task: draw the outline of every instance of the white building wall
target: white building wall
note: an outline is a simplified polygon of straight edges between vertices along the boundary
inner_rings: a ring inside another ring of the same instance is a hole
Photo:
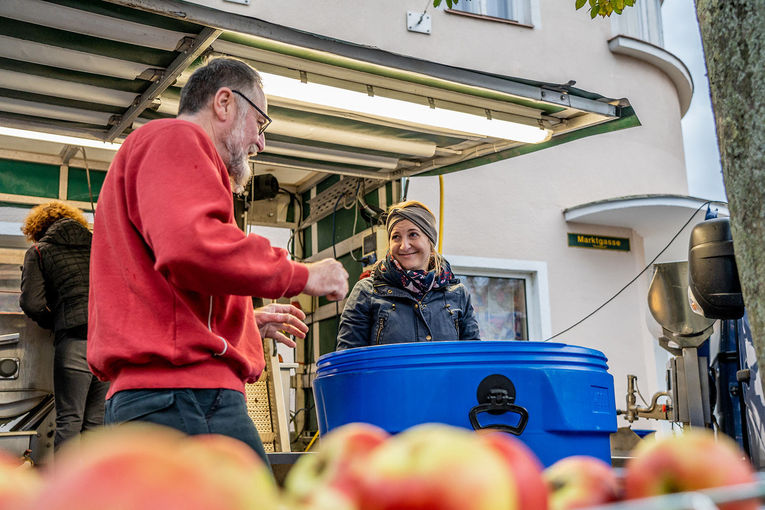
[[[248,7],[218,0],[196,1],[283,25],[408,56],[491,73],[555,83],[576,80],[576,87],[610,97],[629,99],[641,122],[641,126],[571,142],[557,147],[445,176],[444,231],[443,252],[452,255],[547,262],[551,329],[555,334],[592,312],[630,280],[647,264],[654,254],[644,254],[644,240],[631,229],[566,223],[562,211],[568,207],[615,197],[653,193],[688,194],[681,133],[681,109],[675,85],[664,72],[643,61],[612,53],[607,45],[614,29],[610,20],[591,20],[586,11],[574,11],[573,2],[531,0],[537,24],[532,28],[450,14],[431,7],[432,31],[430,35],[406,31],[406,11],[422,11],[422,0],[391,2],[336,0],[321,3],[305,0],[253,1]],[[664,382],[657,374],[667,358],[656,348],[655,329],[647,309],[646,300],[650,271],[594,316],[556,340],[599,349],[607,355],[615,383],[617,406],[623,408],[627,374],[636,374],[644,397],[664,389]],[[567,232],[574,232],[631,238],[630,253],[567,247]],[[419,199],[438,211],[438,178],[413,178],[408,198]],[[656,425],[640,422],[639,428],[650,428]]]

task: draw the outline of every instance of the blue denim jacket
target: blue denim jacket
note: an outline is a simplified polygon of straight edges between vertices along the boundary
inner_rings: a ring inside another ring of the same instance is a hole
[[[351,292],[341,316],[337,341],[337,350],[373,345],[412,342],[465,340],[479,340],[479,330],[467,289],[456,278],[443,287],[433,289],[425,294],[419,301],[407,290],[389,284],[381,279],[369,277],[358,281]]]

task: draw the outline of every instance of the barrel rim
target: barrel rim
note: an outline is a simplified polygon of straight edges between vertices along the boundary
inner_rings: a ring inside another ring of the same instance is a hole
[[[317,360],[317,372],[339,368],[345,365],[351,365],[361,362],[372,363],[378,360],[389,361],[393,358],[407,359],[409,364],[432,365],[441,357],[445,361],[454,356],[473,356],[477,358],[483,354],[495,356],[507,355],[504,359],[486,359],[500,364],[507,361],[514,361],[513,356],[524,357],[536,355],[542,357],[546,356],[568,358],[573,362],[581,361],[587,364],[594,364],[607,369],[607,357],[600,351],[585,347],[560,343],[520,341],[446,341],[438,342],[402,343],[361,347],[324,354]],[[375,368],[373,364],[366,368]]]

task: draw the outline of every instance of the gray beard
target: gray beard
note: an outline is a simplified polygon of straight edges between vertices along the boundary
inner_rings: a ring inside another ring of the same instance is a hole
[[[252,175],[252,170],[249,164],[249,157],[246,149],[242,149],[242,134],[244,131],[244,114],[238,120],[237,124],[225,141],[224,144],[229,154],[229,160],[227,164],[227,168],[231,182],[233,193],[239,193],[243,192]]]
[[[248,161],[249,159],[247,154],[242,151],[237,151],[231,155],[231,156],[228,166],[227,166],[231,182],[233,193],[242,193],[244,190],[252,175],[252,171]]]

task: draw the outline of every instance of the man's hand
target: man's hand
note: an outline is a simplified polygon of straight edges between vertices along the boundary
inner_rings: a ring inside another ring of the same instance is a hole
[[[295,347],[296,343],[287,336],[289,334],[304,339],[309,327],[303,321],[306,317],[303,311],[296,307],[290,304],[285,304],[273,303],[254,310],[256,322],[262,338],[271,338],[291,348]]]
[[[324,296],[328,299],[334,301],[338,301],[344,298],[348,291],[348,274],[340,262],[333,259],[324,259],[317,262],[307,264],[309,275],[308,280],[304,289],[303,293],[314,296]]]

